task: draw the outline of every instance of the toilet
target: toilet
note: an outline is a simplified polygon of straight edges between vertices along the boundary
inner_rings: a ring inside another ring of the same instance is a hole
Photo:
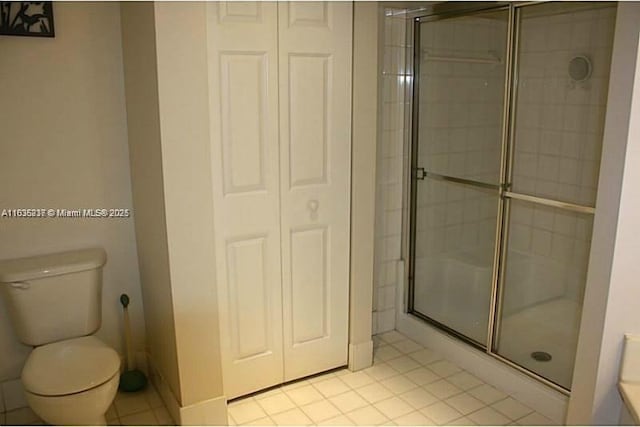
[[[22,343],[35,347],[26,360],[21,377],[27,401],[34,412],[47,423],[55,425],[106,425],[105,415],[117,392],[121,362],[118,353],[93,335],[101,326],[102,268],[106,261],[106,254],[103,249],[95,248],[17,259],[0,261],[0,291],[3,296],[17,336]]]

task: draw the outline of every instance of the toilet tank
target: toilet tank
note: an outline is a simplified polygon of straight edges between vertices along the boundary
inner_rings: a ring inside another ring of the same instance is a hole
[[[101,321],[102,268],[106,261],[106,252],[100,248],[93,248],[18,259],[0,261],[0,288],[17,336],[22,343],[32,346],[38,346],[53,342],[92,334],[100,328]]]

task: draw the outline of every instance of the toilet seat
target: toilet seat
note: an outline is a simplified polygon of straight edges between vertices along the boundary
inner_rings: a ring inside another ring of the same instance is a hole
[[[27,359],[22,372],[22,381],[25,388],[28,392],[42,396],[63,396],[83,392],[102,385],[114,377],[119,371],[121,362],[118,353],[94,336],[86,336],[45,345],[35,348]]]

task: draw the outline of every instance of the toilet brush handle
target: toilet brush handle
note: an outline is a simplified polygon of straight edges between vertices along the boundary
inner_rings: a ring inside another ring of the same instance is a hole
[[[127,370],[130,371],[135,369],[134,359],[133,354],[132,341],[131,334],[129,313],[128,310],[128,306],[124,306],[124,326],[125,344],[127,356]]]

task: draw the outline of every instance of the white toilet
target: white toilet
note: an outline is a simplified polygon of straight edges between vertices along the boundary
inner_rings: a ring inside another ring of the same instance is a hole
[[[106,425],[105,415],[116,394],[119,382],[120,360],[118,353],[91,334],[95,333],[101,325],[102,267],[106,261],[105,251],[101,249],[88,249],[20,259],[0,261],[0,287],[17,335],[21,342],[34,347],[24,366],[21,377],[27,400],[33,411],[47,423],[57,425]]]

